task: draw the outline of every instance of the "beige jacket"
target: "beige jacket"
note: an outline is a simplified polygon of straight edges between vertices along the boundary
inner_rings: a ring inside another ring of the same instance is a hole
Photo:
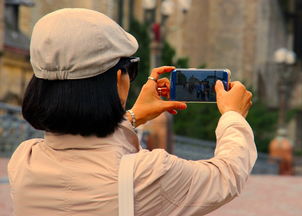
[[[188,161],[169,154],[164,150],[160,149],[149,151],[140,149],[137,137],[128,121],[124,121],[112,136],[105,138],[90,137],[86,138],[80,136],[45,134],[45,139],[34,139],[23,142],[14,153],[8,165],[8,170],[15,215],[20,216],[109,216],[118,215],[118,188],[117,184],[119,163],[122,156],[126,154],[138,152],[135,161],[134,169],[135,205],[135,215],[152,216],[159,215],[163,216],[176,215],[182,216],[197,215],[203,215],[230,201],[240,193],[256,160],[257,155],[251,128],[244,118],[238,113],[232,111],[224,114],[221,118],[216,129],[217,143],[214,157],[208,160]]]

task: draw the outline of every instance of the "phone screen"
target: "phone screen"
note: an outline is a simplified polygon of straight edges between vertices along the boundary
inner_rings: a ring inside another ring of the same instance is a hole
[[[206,70],[202,69],[202,70],[195,69],[189,70],[191,69],[177,69],[172,72],[171,77],[171,87],[170,94],[171,100],[191,102],[216,102],[215,84],[217,80],[221,80],[223,82],[225,90],[228,90],[228,72],[224,70]]]

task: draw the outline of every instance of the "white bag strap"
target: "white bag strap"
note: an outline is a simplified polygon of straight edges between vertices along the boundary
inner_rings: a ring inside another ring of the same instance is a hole
[[[121,160],[120,163],[118,177],[118,193],[119,205],[119,216],[134,216],[134,188],[133,179],[134,171],[133,173],[134,167],[134,163],[136,154],[131,154],[127,155],[124,155]]]

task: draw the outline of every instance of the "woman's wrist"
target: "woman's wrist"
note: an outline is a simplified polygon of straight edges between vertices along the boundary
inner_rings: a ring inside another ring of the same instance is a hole
[[[142,119],[141,117],[135,108],[133,108],[131,109],[126,111],[126,116],[128,120],[134,128],[135,128],[145,123]]]
[[[136,122],[136,117],[133,111],[130,109],[131,110],[127,110],[126,113],[128,114],[127,117],[134,129],[135,128],[137,127]]]

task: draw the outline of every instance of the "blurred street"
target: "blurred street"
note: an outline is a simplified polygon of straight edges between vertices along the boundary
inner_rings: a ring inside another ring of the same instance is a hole
[[[271,176],[257,175],[252,175],[249,179],[247,184],[245,188],[240,196],[224,206],[219,209],[207,215],[214,216],[267,216],[271,215],[276,216],[301,216],[302,212],[301,198],[302,190],[302,177]]]
[[[10,190],[8,182],[7,173],[7,167],[8,159],[6,158],[0,158],[0,207],[1,211],[0,212],[0,216],[11,216],[12,214],[12,203],[10,197]]]

